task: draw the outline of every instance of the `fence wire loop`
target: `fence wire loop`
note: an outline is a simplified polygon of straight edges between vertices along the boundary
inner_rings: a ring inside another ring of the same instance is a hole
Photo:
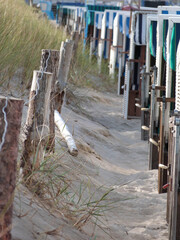
[[[8,99],[6,96],[6,100],[5,105],[2,110],[2,111],[4,115],[4,120],[5,124],[3,133],[2,138],[2,140],[0,144],[0,153],[4,144],[7,131],[8,124],[7,120],[7,116],[5,110],[7,107],[8,103]]]
[[[51,55],[51,51],[49,49],[48,54],[49,54],[47,59],[46,62],[44,69],[43,69],[42,65],[41,68],[40,73],[41,71],[40,75],[41,76],[37,78],[36,84],[37,86],[35,95],[28,101],[23,104],[25,105],[29,104],[32,100],[34,100],[37,95],[38,95],[39,89],[39,81],[42,80],[43,76],[46,71],[48,66],[48,62]],[[43,55],[43,59],[44,61],[44,57]]]

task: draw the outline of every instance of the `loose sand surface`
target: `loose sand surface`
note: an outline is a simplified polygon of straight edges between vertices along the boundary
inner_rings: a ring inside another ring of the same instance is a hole
[[[78,189],[80,184],[84,183],[83,198],[89,195],[94,199],[100,199],[107,191],[111,190],[107,196],[107,200],[96,206],[99,210],[100,216],[95,215],[83,222],[76,223],[76,228],[72,227],[70,221],[59,213],[51,213],[43,206],[38,199],[32,199],[32,194],[20,185],[17,190],[14,207],[13,236],[13,240],[50,239],[81,240],[85,239],[98,240],[150,240],[154,239],[161,240],[167,240],[168,236],[166,218],[166,194],[157,194],[157,170],[148,171],[148,143],[140,140],[140,119],[135,119],[127,120],[123,119],[122,114],[123,101],[122,97],[114,94],[98,92],[94,90],[86,89],[76,89],[67,93],[67,103],[63,106],[62,115],[75,139],[79,152],[78,157],[72,157],[67,152],[60,161],[65,164],[67,168],[72,169],[72,176],[74,187]],[[66,143],[62,141],[62,149],[67,150]],[[56,154],[58,154],[60,144],[56,144]],[[61,138],[57,128],[56,130],[57,137]],[[25,116],[27,110],[26,106],[24,115]],[[76,229],[78,227],[80,231]]]

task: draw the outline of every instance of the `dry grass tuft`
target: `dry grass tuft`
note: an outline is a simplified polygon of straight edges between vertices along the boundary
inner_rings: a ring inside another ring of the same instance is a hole
[[[41,49],[59,49],[62,39],[62,34],[59,29],[57,29],[51,25],[49,21],[45,18],[33,8],[31,8],[26,4],[24,0],[7,0],[3,1],[0,1],[0,23],[0,66],[0,84],[8,80],[11,80],[15,73],[20,70],[23,82],[28,83],[31,79],[33,70],[38,69],[40,64]]]

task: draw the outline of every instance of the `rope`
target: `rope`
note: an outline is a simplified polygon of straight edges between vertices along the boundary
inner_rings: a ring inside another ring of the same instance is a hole
[[[8,103],[8,99],[6,96],[6,100],[5,105],[2,110],[2,111],[4,115],[4,120],[5,124],[4,131],[2,136],[2,140],[0,144],[0,153],[1,151],[5,141],[5,138],[7,131],[8,124],[5,110],[7,107]]]
[[[48,66],[48,62],[51,55],[51,51],[49,50],[48,54],[49,53],[48,57],[46,61],[45,67],[43,70],[43,68],[40,70],[41,74],[39,78],[37,79],[36,84],[37,86],[35,95],[28,101],[23,104],[25,105],[29,104],[33,99],[34,101],[34,99],[37,95],[39,91],[39,81],[42,80],[44,73],[45,72],[46,72]],[[44,61],[44,56],[43,59]]]

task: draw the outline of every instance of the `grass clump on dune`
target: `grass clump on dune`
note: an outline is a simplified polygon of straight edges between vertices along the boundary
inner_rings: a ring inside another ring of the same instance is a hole
[[[70,77],[69,81],[75,85],[79,87],[88,87],[101,91],[115,92],[117,83],[116,84],[117,78],[113,79],[110,77],[109,72],[108,62],[107,61],[103,59],[102,61],[101,68],[101,72],[98,65],[97,58],[94,54],[90,60],[89,53],[89,49],[87,45],[83,52],[82,50],[83,48],[83,43],[84,42],[80,41],[79,42],[78,48],[76,54],[76,58],[72,65],[71,66],[70,73]]]
[[[0,23],[1,21],[0,28],[0,83],[12,79],[17,70],[21,69],[23,81],[27,83],[31,79],[33,70],[39,69],[41,53],[41,49],[59,49],[62,39],[62,34],[59,29],[57,29],[50,24],[47,19],[43,18],[32,8],[27,5],[24,0],[6,0],[4,1],[0,1]]]

